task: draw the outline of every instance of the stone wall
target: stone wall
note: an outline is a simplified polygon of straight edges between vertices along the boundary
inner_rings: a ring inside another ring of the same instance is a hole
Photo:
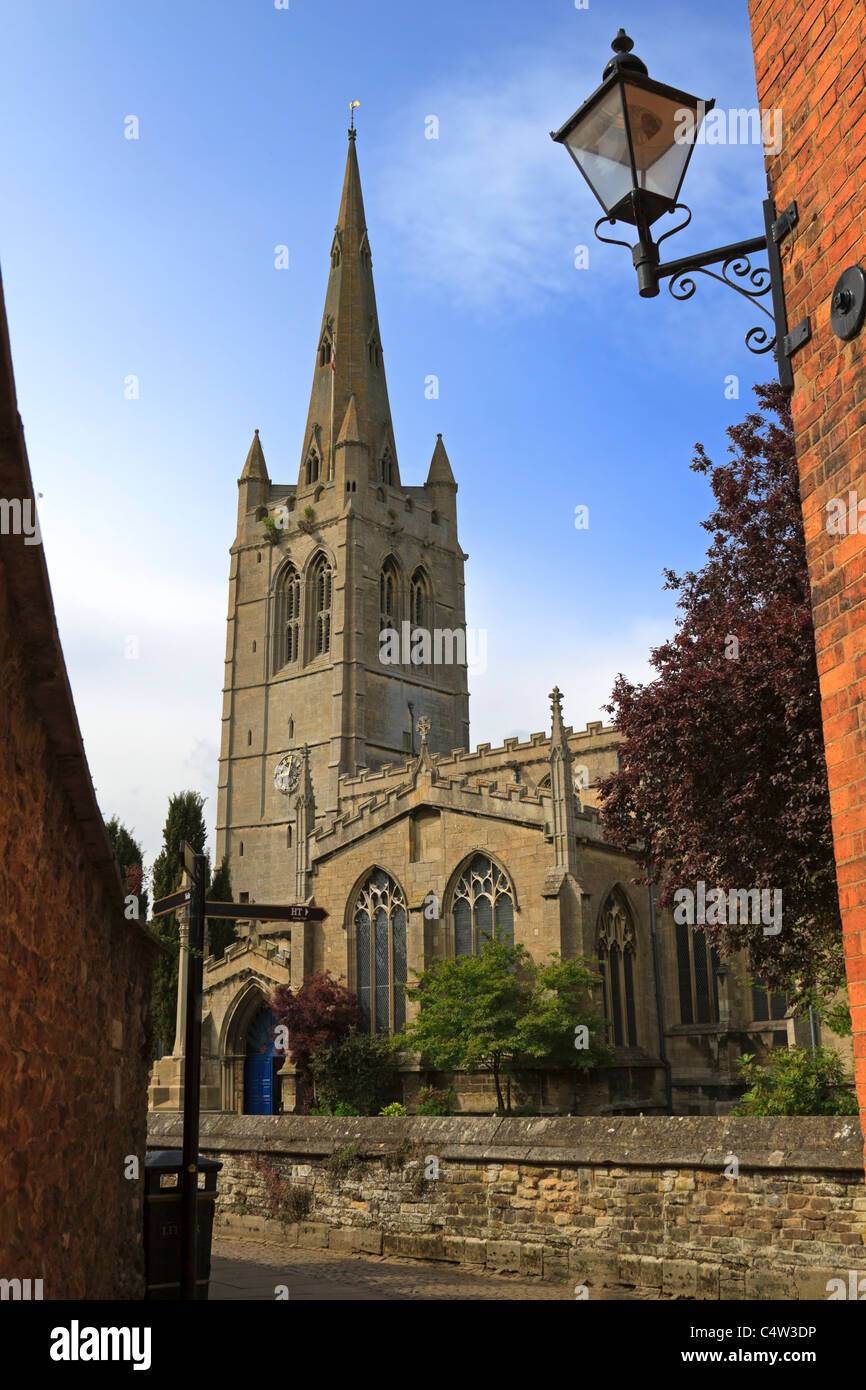
[[[0,537],[0,995],[0,1278],[42,1280],[44,1299],[139,1298],[143,1292],[142,1180],[124,1177],[126,1155],[144,1159],[147,1079],[150,1063],[147,1018],[155,940],[137,922],[126,920],[121,880],[94,795],[58,637],[42,546],[11,530]],[[0,288],[0,499],[33,502],[32,486],[17,407]]]
[[[831,1117],[768,1119],[682,1117],[531,1119],[342,1119],[213,1115],[203,1119],[201,1150],[224,1163],[218,1182],[217,1228],[298,1246],[444,1261],[588,1286],[643,1291],[657,1296],[711,1299],[824,1299],[829,1279],[866,1279],[866,1198],[861,1165],[861,1135],[856,1119]],[[152,1115],[148,1141],[155,1147],[180,1144],[180,1116]],[[725,1177],[736,1157],[739,1177]]]

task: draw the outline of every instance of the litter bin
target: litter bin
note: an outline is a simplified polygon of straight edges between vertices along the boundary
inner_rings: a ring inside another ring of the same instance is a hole
[[[182,1149],[163,1149],[148,1152],[145,1161],[145,1226],[146,1300],[179,1300],[181,1296],[181,1200]],[[198,1156],[199,1188],[197,1199],[197,1269],[196,1299],[207,1300],[210,1273],[212,1232],[216,1192],[217,1173],[223,1165],[217,1161]]]

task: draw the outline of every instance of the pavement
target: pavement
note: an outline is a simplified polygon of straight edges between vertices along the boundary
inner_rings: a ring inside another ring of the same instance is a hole
[[[489,1273],[471,1273],[455,1265],[369,1256],[352,1256],[321,1250],[279,1247],[276,1243],[214,1236],[209,1300],[257,1301],[274,1300],[279,1296],[292,1300],[395,1301],[453,1300],[478,1301],[573,1301],[574,1289],[569,1283],[554,1284]],[[590,1298],[606,1297],[602,1291],[591,1292]]]

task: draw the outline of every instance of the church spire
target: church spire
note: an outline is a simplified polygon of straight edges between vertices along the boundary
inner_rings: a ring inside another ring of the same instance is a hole
[[[399,485],[392,426],[379,329],[370,252],[356,148],[356,131],[351,129],[338,219],[331,247],[331,265],[319,338],[300,471],[300,490],[331,480],[335,465],[336,445],[352,396],[355,410],[354,431],[370,450],[371,479]]]
[[[253,440],[249,449],[241,476],[244,479],[255,478],[265,482],[269,482],[267,469],[259,436],[259,430],[255,429]]]
[[[442,440],[442,434],[439,432],[432,457],[425,486],[429,487],[436,485],[443,486],[457,490],[457,486],[446,450]]]

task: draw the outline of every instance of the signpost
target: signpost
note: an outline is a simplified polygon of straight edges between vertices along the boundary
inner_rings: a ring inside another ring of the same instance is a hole
[[[196,1298],[197,1270],[197,1212],[201,1053],[201,1017],[204,929],[205,917],[284,921],[323,921],[328,915],[324,909],[300,904],[274,904],[209,902],[205,900],[207,864],[205,855],[196,853],[187,842],[181,841],[180,852],[189,883],[153,904],[153,918],[184,907],[189,909],[189,967],[187,971],[183,1083],[184,1097],[182,1153],[181,1230],[181,1298],[188,1301]]]

